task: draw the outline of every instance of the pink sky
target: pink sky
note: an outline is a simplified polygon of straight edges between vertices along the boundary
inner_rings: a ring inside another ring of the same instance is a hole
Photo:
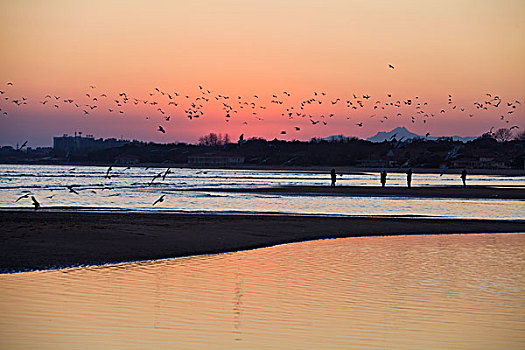
[[[0,41],[2,53],[0,60],[1,113],[0,124],[0,144],[14,144],[29,140],[29,146],[51,145],[52,136],[81,131],[100,137],[119,137],[161,142],[196,142],[199,136],[210,132],[229,133],[235,141],[239,135],[301,140],[338,134],[366,137],[401,125],[418,134],[476,136],[493,127],[525,126],[522,106],[525,102],[525,48],[523,44],[525,9],[523,1],[261,1],[116,1],[73,2],[62,0],[1,2],[0,7]],[[373,108],[376,102],[415,101],[417,95],[422,106]],[[477,109],[472,102],[492,101],[487,93],[500,96],[502,102],[499,108]],[[184,112],[192,103],[202,104],[203,117],[189,120]],[[256,103],[257,116],[233,103],[240,94],[242,102]],[[363,108],[353,109],[344,103],[330,104],[338,98],[344,101],[366,101]],[[312,97],[324,103],[300,111],[300,103]],[[228,103],[238,111],[226,122],[222,102]],[[119,108],[114,102],[120,92],[126,92],[130,100]],[[191,98],[178,97],[172,100],[156,91],[156,87],[167,93],[179,92]],[[41,104],[47,94],[60,96],[60,102]],[[286,109],[291,107],[305,115],[289,119]],[[11,100],[27,97],[27,105],[16,106]],[[86,104],[98,106],[85,115]],[[156,131],[159,124],[167,130],[166,135]],[[314,91],[327,93],[321,99],[314,96]],[[273,93],[283,105],[271,103]],[[219,94],[229,96],[229,100],[215,99]],[[203,95],[198,85],[213,93]],[[73,99],[80,108],[62,100]],[[448,94],[453,96],[452,104],[448,104]],[[205,103],[196,97],[210,98]],[[178,107],[167,104],[176,100]],[[141,101],[134,106],[134,97]],[[124,113],[109,112],[110,108]]]

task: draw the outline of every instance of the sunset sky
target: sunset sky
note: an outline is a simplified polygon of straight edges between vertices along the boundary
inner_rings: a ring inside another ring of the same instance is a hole
[[[521,132],[525,127],[525,0],[459,0],[423,1],[419,0],[233,1],[194,0],[190,1],[68,1],[0,1],[0,91],[0,145],[14,145],[28,140],[30,146],[50,146],[53,136],[80,131],[100,137],[119,137],[160,142],[196,142],[199,136],[212,132],[229,134],[236,141],[239,135],[301,140],[338,134],[366,137],[401,125],[418,134],[476,136],[490,129],[518,125]],[[202,116],[190,120],[184,112],[193,103],[203,103]],[[501,106],[486,105],[496,95],[501,98]],[[323,103],[310,103],[300,110],[301,102],[313,98]],[[223,103],[231,105],[237,112],[230,111],[228,120]],[[124,92],[129,99],[124,105],[119,94]],[[474,101],[483,104],[488,110],[476,108]],[[384,104],[401,100],[400,107]],[[414,102],[410,107],[402,102],[409,99]],[[157,130],[160,124],[166,131],[165,135]],[[348,99],[356,109],[346,106]]]

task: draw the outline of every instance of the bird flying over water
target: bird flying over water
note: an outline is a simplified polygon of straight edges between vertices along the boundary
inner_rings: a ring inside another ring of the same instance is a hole
[[[40,204],[33,195],[32,197],[31,195],[32,202],[33,200],[34,210],[38,210],[40,208]]]
[[[29,197],[29,193],[25,194],[24,195],[19,197],[15,202],[17,202],[22,199],[27,198]]]
[[[74,193],[78,195],[79,193],[75,190],[74,189],[72,185],[69,185],[65,187],[70,191],[68,192]]]
[[[109,180],[110,176],[111,175],[109,175],[112,169],[112,166],[108,166],[110,167],[108,168],[106,173],[105,178],[108,178]]]
[[[169,173],[171,173],[170,169],[172,168],[168,168],[164,174],[163,173],[162,180],[164,181],[166,177]]]
[[[147,185],[151,186],[153,184],[156,179],[162,177],[163,173],[161,173],[163,172],[159,173],[153,177],[152,181]]]
[[[158,203],[163,202],[164,200],[165,195],[163,195],[157,199],[152,205],[154,206]]]

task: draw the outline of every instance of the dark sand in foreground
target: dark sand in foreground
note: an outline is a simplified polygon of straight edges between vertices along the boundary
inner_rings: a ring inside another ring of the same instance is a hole
[[[439,186],[414,187],[410,188],[399,186],[383,188],[379,186],[340,186],[332,187],[328,186],[294,186],[272,187],[246,188],[212,188],[190,189],[186,191],[250,193],[291,194],[301,195],[308,194],[331,195],[358,196],[385,196],[408,197],[435,198],[462,198],[485,199],[525,199],[525,188],[519,187],[468,186],[466,189],[460,186],[449,186],[445,187]]]
[[[525,232],[525,221],[471,220],[419,218],[359,218],[273,215],[216,215],[157,213],[145,214],[127,213],[62,212],[13,210],[0,212],[0,271],[3,272],[122,262],[177,257],[201,254],[226,252],[270,246],[278,244],[325,238],[387,235],[425,234]]]

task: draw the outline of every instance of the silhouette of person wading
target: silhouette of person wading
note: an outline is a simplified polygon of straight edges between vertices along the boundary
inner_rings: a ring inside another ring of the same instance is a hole
[[[386,170],[383,170],[380,174],[380,179],[382,187],[385,187],[386,183],[387,174]]]
[[[407,174],[406,172],[407,176],[407,184],[408,188],[411,188],[412,174],[412,169],[408,169]]]
[[[331,173],[331,187],[335,187],[336,179],[336,170],[334,169],[332,169],[330,175]]]
[[[462,173],[461,174],[461,178],[463,183],[463,187],[466,188],[466,183],[467,173],[466,169],[463,169]]]

